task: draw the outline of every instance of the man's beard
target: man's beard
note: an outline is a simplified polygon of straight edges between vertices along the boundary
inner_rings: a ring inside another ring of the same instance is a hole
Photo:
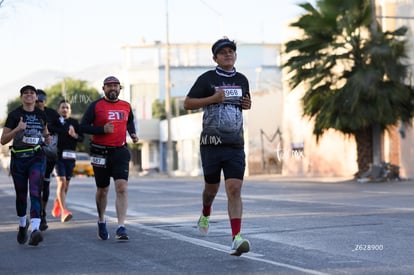
[[[115,100],[118,99],[118,93],[115,91],[108,91],[110,92],[106,93],[106,97],[111,100]]]

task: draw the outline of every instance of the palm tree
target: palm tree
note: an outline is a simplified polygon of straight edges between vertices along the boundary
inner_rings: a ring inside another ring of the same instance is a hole
[[[300,29],[304,35],[300,38],[289,41],[285,44],[285,52],[288,56],[287,61],[282,65],[287,69],[290,76],[289,83],[292,89],[301,84],[305,86],[305,93],[302,99],[303,107],[303,115],[314,120],[314,128],[313,132],[317,140],[329,129],[335,129],[347,135],[355,137],[357,148],[358,176],[367,170],[373,159],[373,146],[372,132],[375,125],[379,126],[382,132],[392,125],[396,125],[400,121],[409,123],[413,117],[414,103],[414,90],[405,83],[408,67],[406,62],[406,43],[404,38],[407,28],[403,27],[391,32],[385,31],[377,24],[375,29],[371,28],[371,0],[318,0],[317,4],[318,10],[309,3],[299,4],[306,12],[290,25]]]

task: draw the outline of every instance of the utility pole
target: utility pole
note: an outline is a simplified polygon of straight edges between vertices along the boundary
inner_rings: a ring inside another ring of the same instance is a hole
[[[61,91],[62,95],[65,100],[70,100],[66,98],[66,85],[65,81],[66,81],[65,77],[63,77],[61,85]]]
[[[167,151],[166,153],[167,175],[171,177],[172,169],[172,153],[173,147],[172,149],[171,128],[171,93],[170,88],[171,90],[170,75],[170,54],[169,31],[169,13],[168,0],[166,0],[166,32],[165,55],[165,108],[167,123]]]

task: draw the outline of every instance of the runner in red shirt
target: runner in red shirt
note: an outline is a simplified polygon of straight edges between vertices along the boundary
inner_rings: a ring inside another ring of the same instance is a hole
[[[130,154],[127,148],[126,139],[126,133],[128,132],[133,142],[137,143],[139,139],[136,133],[133,113],[129,103],[118,98],[120,93],[121,87],[120,82],[115,76],[110,76],[104,79],[103,85],[104,97],[93,102],[89,106],[81,121],[81,132],[93,135],[90,149],[97,188],[96,195],[96,202],[98,214],[98,238],[102,240],[110,239],[106,226],[105,213],[110,182],[112,176],[115,182],[116,198],[116,206],[118,226],[115,237],[120,240],[127,240],[129,239],[125,226],[125,221],[128,201],[127,196],[127,184],[129,172],[129,168]]]

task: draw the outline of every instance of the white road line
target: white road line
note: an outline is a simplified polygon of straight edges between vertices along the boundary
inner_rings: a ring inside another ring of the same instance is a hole
[[[174,232],[151,226],[144,225],[140,223],[135,222],[127,225],[132,227],[149,231],[172,238],[177,240],[186,242],[194,245],[203,247],[223,252],[229,255],[229,246],[226,246],[212,242],[206,241],[199,238],[194,238],[190,237]],[[264,259],[264,255],[259,254],[250,252],[241,256],[242,257],[255,261],[264,263],[297,271],[302,272],[306,274],[323,275],[327,275],[330,273],[325,273],[314,270],[304,268],[280,262]],[[95,210],[92,210],[92,208],[86,205],[82,205],[82,206],[78,204],[77,206],[71,204],[71,209],[75,209],[80,212],[87,214],[96,215]],[[128,210],[128,216],[140,216],[140,213]],[[105,215],[110,220],[116,222],[116,217]]]

